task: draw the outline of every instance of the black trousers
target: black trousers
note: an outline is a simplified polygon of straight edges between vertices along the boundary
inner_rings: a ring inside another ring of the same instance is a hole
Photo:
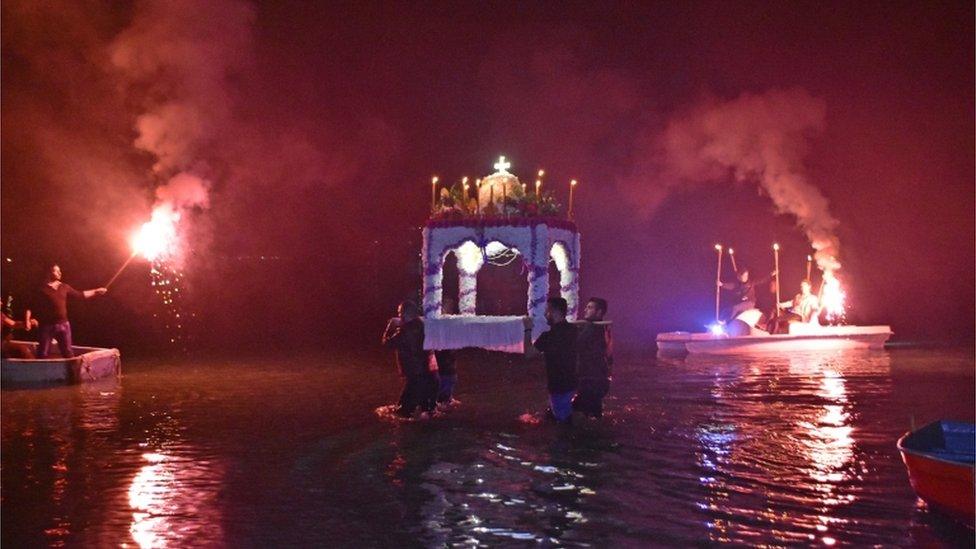
[[[402,416],[411,416],[418,406],[424,411],[433,411],[436,406],[436,400],[439,387],[439,381],[436,375],[427,373],[405,378],[404,386],[399,400],[397,413]]]
[[[609,388],[609,379],[605,378],[580,378],[577,394],[574,398],[572,403],[574,411],[578,411],[593,417],[602,417],[603,405],[602,401],[608,392]]]

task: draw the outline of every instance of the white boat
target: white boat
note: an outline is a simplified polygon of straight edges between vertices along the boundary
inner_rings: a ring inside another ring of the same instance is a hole
[[[38,384],[72,384],[86,382],[121,374],[121,361],[118,349],[80,346],[73,346],[74,357],[67,359],[58,356],[42,359],[3,358],[0,362],[0,383],[5,387]],[[34,348],[38,345],[34,342],[15,341],[14,343]]]
[[[824,326],[797,323],[790,325],[790,334],[769,334],[760,330],[753,329],[750,333],[742,335],[731,335],[724,333],[706,333],[672,332],[658,334],[656,339],[659,352],[665,354],[703,354],[726,355],[765,353],[775,353],[818,350],[883,349],[885,343],[893,333],[889,326]]]

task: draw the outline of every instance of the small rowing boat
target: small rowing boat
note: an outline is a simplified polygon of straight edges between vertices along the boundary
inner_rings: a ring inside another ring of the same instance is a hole
[[[0,361],[0,381],[3,387],[48,384],[73,384],[92,381],[111,376],[121,375],[121,361],[118,349],[114,349],[80,346],[72,346],[75,356],[67,359],[58,356],[42,359],[5,358]],[[37,345],[33,342],[13,342],[32,349]]]
[[[974,464],[976,460],[976,424],[942,420],[929,424],[917,430],[905,434],[897,441],[897,447],[906,466],[911,484],[917,495],[932,507],[972,527],[976,518],[976,505],[974,501]]]

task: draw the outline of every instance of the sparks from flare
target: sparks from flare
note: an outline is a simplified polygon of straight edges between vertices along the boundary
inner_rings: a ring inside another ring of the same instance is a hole
[[[179,248],[178,228],[180,213],[168,205],[159,205],[153,211],[150,221],[146,222],[133,236],[131,241],[133,256],[142,254],[150,263],[151,286],[162,302],[164,313],[152,315],[162,321],[171,344],[185,346],[185,326],[188,320],[182,306],[183,297],[183,273],[174,260],[178,254]]]
[[[835,323],[844,322],[846,313],[845,308],[846,294],[837,278],[832,271],[825,271],[823,277],[822,295],[821,302],[828,322]]]

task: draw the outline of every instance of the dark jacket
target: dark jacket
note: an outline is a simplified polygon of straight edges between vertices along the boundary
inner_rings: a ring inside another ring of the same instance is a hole
[[[578,361],[578,375],[580,379],[606,379],[610,377],[613,363],[612,336],[609,324],[599,324],[588,321],[580,325],[577,339]]]
[[[577,386],[577,327],[567,322],[561,322],[550,327],[548,331],[541,334],[534,344],[535,348],[544,354],[547,377],[547,389],[551,394],[560,394],[575,390]]]
[[[388,329],[383,335],[382,341],[383,345],[395,349],[398,368],[401,375],[408,378],[419,376],[428,372],[427,358],[428,354],[423,348],[424,338],[424,326],[422,321],[418,318],[392,329]]]

